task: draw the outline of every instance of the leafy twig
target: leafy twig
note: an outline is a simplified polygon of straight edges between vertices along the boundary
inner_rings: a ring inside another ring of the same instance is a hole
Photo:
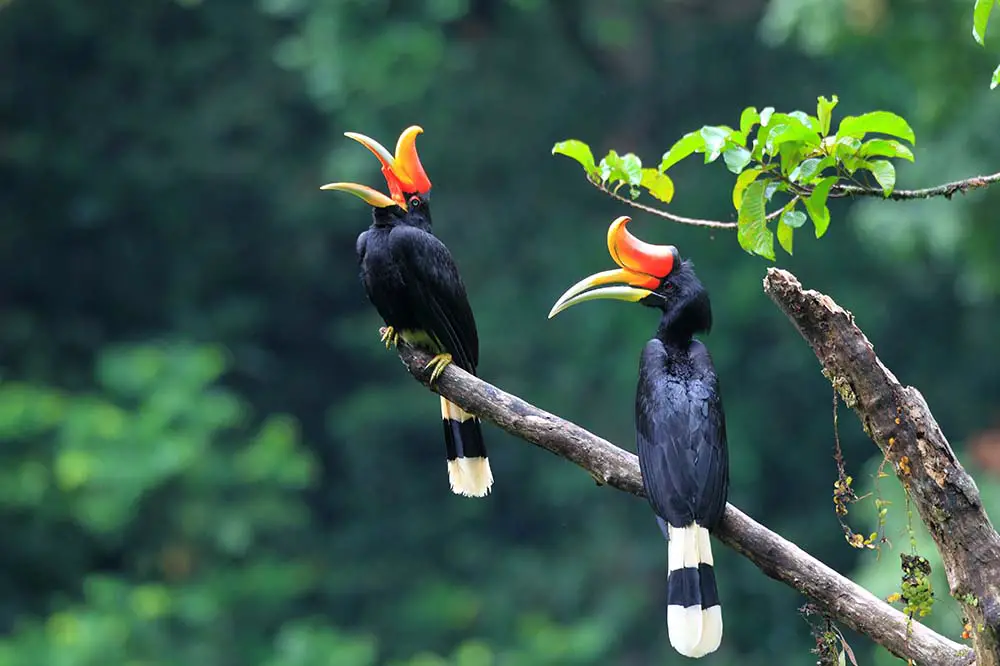
[[[964,194],[969,191],[988,187],[993,184],[1000,183],[1000,172],[988,175],[972,177],[932,187],[908,190],[895,190],[886,197],[883,189],[856,185],[834,185],[830,192],[830,198],[865,196],[878,197],[897,201],[918,200],[940,197],[950,199],[957,193]],[[607,188],[600,183],[587,179],[593,186],[604,193],[621,202],[648,213],[677,223],[707,228],[734,230],[738,227],[737,222],[685,217],[634,201]],[[767,215],[765,219],[770,221],[780,216],[784,209],[780,209]]]
[[[836,95],[817,99],[816,116],[798,110],[781,114],[772,107],[743,109],[737,125],[704,126],[681,137],[663,155],[657,167],[644,166],[639,155],[609,150],[598,163],[589,145],[578,139],[567,139],[554,144],[552,153],[565,156],[581,164],[591,185],[624,204],[680,224],[715,229],[736,229],[738,244],[748,252],[776,261],[775,238],[787,254],[793,253],[794,232],[811,219],[817,239],[827,233],[830,223],[829,197],[874,196],[896,200],[912,200],[951,196],[1000,182],[1000,173],[975,177],[922,189],[896,191],[896,160],[914,161],[915,134],[906,120],[893,112],[878,109],[858,116],[844,116],[834,132],[831,115],[839,100]],[[738,219],[731,221],[686,217],[635,201],[643,191],[664,204],[670,204],[676,188],[668,172],[672,166],[695,155],[702,155],[705,164],[721,160],[736,178],[731,195]],[[778,205],[778,194],[790,197],[778,210],[768,213],[766,208]],[[978,0],[993,5],[998,0]]]

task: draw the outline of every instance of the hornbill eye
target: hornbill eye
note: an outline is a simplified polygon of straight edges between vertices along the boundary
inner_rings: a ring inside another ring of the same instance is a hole
[[[408,202],[410,209],[413,209],[419,206],[422,202],[419,196],[413,195],[415,196],[411,196]]]

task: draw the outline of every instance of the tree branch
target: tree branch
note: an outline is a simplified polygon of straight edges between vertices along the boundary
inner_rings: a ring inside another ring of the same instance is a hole
[[[823,367],[823,371],[845,402],[859,416],[866,432],[885,454],[929,530],[942,557],[952,595],[958,600],[974,628],[974,644],[978,666],[1000,666],[1000,536],[993,528],[982,505],[976,485],[959,462],[917,388],[903,386],[881,362],[867,338],[856,325],[852,315],[827,296],[812,290],[805,292],[796,278],[786,271],[770,268],[764,282],[764,290],[788,316],[813,349]]]
[[[919,663],[946,666],[964,666],[972,662],[971,650],[936,633],[917,622],[909,623],[905,615],[752,519],[730,504],[714,534],[721,541],[749,559],[767,575],[800,591],[832,618],[868,636],[898,656],[912,659]],[[450,364],[431,388],[466,410],[492,422],[512,434],[582,466],[599,484],[606,484],[640,497],[644,496],[637,457],[576,425],[538,408]],[[399,355],[412,376],[428,386],[430,372],[425,367],[432,356],[400,343]]]
[[[835,185],[831,190],[830,196],[838,195],[843,196],[875,196],[895,200],[917,200],[938,197],[942,196],[950,200],[955,193],[964,194],[968,191],[987,187],[992,184],[1000,182],[1000,172],[985,176],[978,176],[952,182],[933,187],[910,190],[895,190],[886,198],[882,189],[848,185]]]
[[[950,200],[954,194],[987,187],[1000,181],[1000,172],[991,175],[973,177],[948,183],[933,187],[910,190],[895,190],[886,197],[882,189],[852,185],[834,185],[830,191],[829,197],[867,196],[878,197],[897,201],[926,199],[942,196]],[[738,226],[737,222],[685,217],[640,203],[609,189],[602,183],[588,179],[589,183],[605,194],[632,207],[677,223],[708,228],[736,230]],[[765,219],[769,221],[780,216],[784,209],[783,207],[768,214]]]

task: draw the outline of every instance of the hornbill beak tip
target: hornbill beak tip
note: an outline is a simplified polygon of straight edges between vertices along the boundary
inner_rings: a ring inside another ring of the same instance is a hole
[[[323,185],[319,189],[326,191],[331,190],[347,192],[360,198],[374,208],[387,208],[400,205],[390,197],[367,186],[355,183],[343,182],[335,182]]]

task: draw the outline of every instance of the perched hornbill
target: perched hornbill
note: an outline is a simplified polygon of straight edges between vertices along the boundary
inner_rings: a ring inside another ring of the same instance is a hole
[[[625,227],[631,218],[622,216],[611,223],[607,238],[609,253],[620,268],[595,274],[573,285],[553,306],[549,318],[576,303],[605,298],[635,302],[663,310],[655,337],[646,343],[641,355],[636,401],[636,438],[643,485],[664,536],[668,539],[667,618],[669,640],[677,651],[688,657],[700,657],[719,648],[722,632],[721,608],[716,586],[709,534],[722,517],[728,494],[728,456],[724,413],[715,370],[707,348],[692,335],[709,331],[711,324],[710,299],[689,261],[681,261],[676,247],[652,245],[636,239]],[[614,283],[630,285],[591,288]]]
[[[366,186],[353,183],[330,183],[320,189],[345,191],[361,198],[373,207],[371,226],[358,237],[356,246],[362,281],[368,296],[387,326],[380,333],[388,349],[400,339],[434,354],[432,383],[450,362],[475,375],[479,356],[477,328],[462,279],[448,248],[433,235],[429,199],[431,184],[420,162],[415,145],[416,136],[424,130],[412,125],[399,136],[394,156],[378,142],[364,135],[350,132],[344,134],[370,149],[379,160],[390,192],[388,196]],[[442,397],[441,408],[447,452],[447,468],[452,492],[467,496],[482,497],[488,493],[493,482],[479,419]]]

